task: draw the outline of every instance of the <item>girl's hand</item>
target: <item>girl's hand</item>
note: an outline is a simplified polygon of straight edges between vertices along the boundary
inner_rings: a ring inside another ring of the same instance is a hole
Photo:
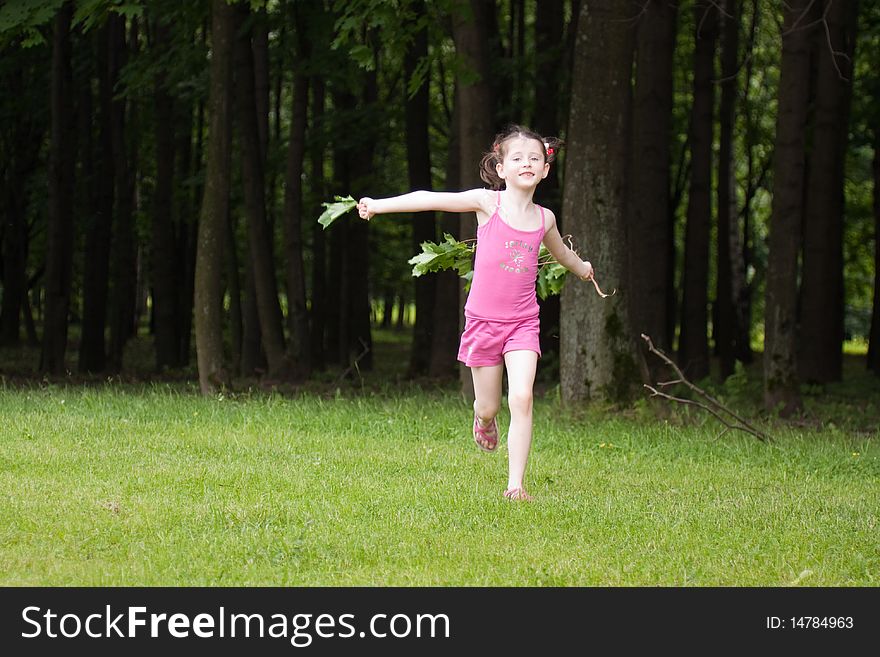
[[[584,266],[584,272],[580,276],[581,279],[585,281],[590,280],[594,275],[594,269],[589,261],[583,261],[582,263]]]
[[[358,203],[357,207],[359,215],[362,219],[369,221],[371,217],[376,214],[376,210],[372,207],[375,203],[374,199],[367,197],[362,197]]]

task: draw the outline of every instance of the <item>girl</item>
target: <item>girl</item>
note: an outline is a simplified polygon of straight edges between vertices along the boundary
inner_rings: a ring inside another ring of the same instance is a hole
[[[508,433],[509,475],[505,497],[514,500],[533,500],[522,485],[532,438],[533,386],[539,352],[539,309],[536,296],[536,284],[539,248],[542,242],[557,261],[582,279],[587,281],[594,275],[591,263],[582,260],[564,244],[558,231],[554,213],[532,202],[536,187],[548,174],[559,140],[543,138],[525,127],[511,126],[496,137],[492,150],[485,154],[481,163],[481,177],[493,190],[474,189],[457,193],[419,191],[383,199],[361,198],[358,204],[359,216],[368,221],[374,214],[437,211],[456,213],[475,212],[478,224],[476,252],[471,287],[465,307],[465,326],[461,339],[458,359],[471,369],[475,391],[473,437],[478,447],[489,453],[498,448],[499,434],[496,417],[500,409],[503,367],[507,367],[510,422]]]

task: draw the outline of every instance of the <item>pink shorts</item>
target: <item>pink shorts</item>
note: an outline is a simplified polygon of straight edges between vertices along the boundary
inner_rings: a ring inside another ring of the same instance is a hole
[[[512,322],[503,322],[466,318],[464,331],[461,337],[458,359],[469,367],[494,366],[502,363],[504,354],[516,350],[529,350],[541,355],[539,338],[540,328],[539,316]]]

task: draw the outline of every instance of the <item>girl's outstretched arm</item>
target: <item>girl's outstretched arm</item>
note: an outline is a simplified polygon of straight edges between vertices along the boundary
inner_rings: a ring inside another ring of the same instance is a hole
[[[556,225],[555,215],[548,209],[544,211],[550,215],[551,224],[550,228],[545,231],[543,242],[547,249],[557,262],[565,267],[584,280],[590,279],[594,273],[591,263],[587,261],[583,261],[567,246],[563,242]]]
[[[492,203],[489,190],[483,189],[472,189],[467,191],[457,192],[441,192],[417,191],[398,196],[381,199],[375,199],[368,197],[361,198],[357,206],[360,217],[368,220],[375,214],[416,212],[427,211],[439,211],[457,213],[473,212],[484,213]]]

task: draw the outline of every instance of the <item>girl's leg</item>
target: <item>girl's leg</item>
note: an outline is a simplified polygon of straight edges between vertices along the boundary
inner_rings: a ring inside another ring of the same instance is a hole
[[[509,469],[508,490],[523,488],[523,480],[532,439],[533,388],[538,358],[538,354],[530,350],[516,350],[508,352],[504,355],[508,376],[508,399],[511,417],[508,433]]]
[[[503,364],[493,366],[471,367],[475,394],[474,411],[481,426],[485,427],[489,426],[497,415],[500,409],[502,386],[502,378]]]

